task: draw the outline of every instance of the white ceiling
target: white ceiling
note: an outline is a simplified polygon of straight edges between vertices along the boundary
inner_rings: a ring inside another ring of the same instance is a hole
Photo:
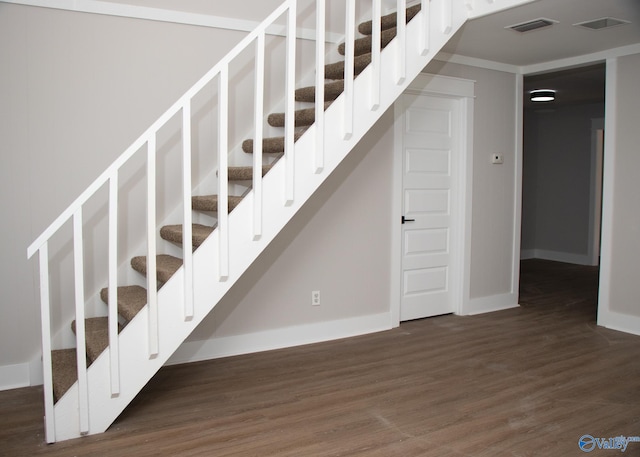
[[[640,0],[538,0],[531,3],[470,21],[461,29],[443,49],[446,53],[482,59],[522,67],[585,55],[640,43]],[[612,17],[625,20],[632,23],[596,31],[574,26],[572,24],[601,18]],[[528,21],[538,18],[548,18],[559,22],[549,27],[523,33],[517,33],[504,27]]]

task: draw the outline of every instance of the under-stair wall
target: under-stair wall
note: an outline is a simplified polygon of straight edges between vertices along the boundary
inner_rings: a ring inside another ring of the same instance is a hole
[[[98,433],[103,431],[203,318],[297,211],[401,92],[403,88],[423,67],[448,36],[434,32],[428,39],[429,50],[426,56],[421,56],[420,48],[408,50],[406,60],[399,59],[401,48],[396,39],[382,53],[382,68],[401,68],[395,72],[382,72],[380,76],[380,99],[376,110],[369,109],[372,72],[371,66],[364,70],[353,86],[353,99],[358,102],[350,108],[343,95],[327,109],[325,119],[324,150],[328,152],[318,159],[313,125],[295,144],[295,160],[280,160],[260,183],[263,188],[261,226],[256,229],[253,204],[254,192],[249,194],[222,223],[223,235],[226,224],[236,230],[227,230],[229,251],[228,264],[220,254],[220,226],[203,242],[193,256],[193,284],[182,268],[166,282],[158,294],[157,317],[146,305],[118,337],[120,348],[127,348],[120,358],[117,388],[115,394],[108,350],[99,356],[88,371],[86,386],[76,384],[55,404],[55,419],[48,417],[47,432],[49,441],[65,439],[87,433]],[[433,17],[429,28],[446,30],[450,34],[465,21],[467,8],[449,9],[434,1],[430,6]],[[417,19],[407,26],[407,44],[425,43]],[[193,308],[167,305],[185,302],[185,290],[192,290]],[[344,136],[345,122],[345,113],[354,112],[352,129]],[[76,234],[81,233],[81,214],[72,212]],[[149,322],[157,323],[159,337],[154,345]],[[46,245],[31,249],[31,254],[40,249],[42,263],[46,264]],[[145,136],[139,146],[156,144],[150,137]],[[80,428],[74,418],[78,410],[87,416],[79,418]],[[43,273],[43,285],[48,281],[46,268]],[[75,257],[74,267],[81,263],[81,257]],[[289,189],[282,187],[287,181],[292,185]],[[48,290],[43,286],[44,300]],[[395,67],[399,61],[406,65]]]

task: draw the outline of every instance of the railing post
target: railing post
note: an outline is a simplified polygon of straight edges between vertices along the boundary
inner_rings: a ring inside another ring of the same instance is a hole
[[[228,77],[228,66],[224,66],[220,71],[219,78],[219,102],[220,106],[218,120],[218,220],[219,248],[219,281],[225,281],[229,275],[229,244],[228,221],[228,106],[229,102],[228,97],[228,88],[229,84]]]
[[[118,249],[118,173],[116,169],[109,180],[109,234],[108,247],[109,251],[108,258],[108,325],[110,364],[111,392],[112,396],[119,396],[120,388],[120,378],[119,371],[120,367],[119,356],[118,321],[117,257]]]
[[[40,278],[41,325],[42,337],[43,380],[45,420],[45,438],[47,443],[51,443],[55,442],[56,431],[55,430],[52,368],[50,314],[49,281],[48,248],[48,242],[45,241],[39,248]]]
[[[346,0],[345,25],[345,55],[344,78],[344,98],[343,139],[347,140],[353,135],[353,112],[354,96],[353,92],[354,78],[355,21],[355,0]]]
[[[314,173],[320,173],[324,167],[324,114],[325,92],[325,68],[326,7],[325,0],[317,0],[316,7],[316,65],[315,98],[315,149],[315,156]]]
[[[424,57],[428,53],[430,45],[430,0],[421,0],[421,37],[420,41],[421,47],[420,52]]]
[[[380,63],[381,55],[381,17],[382,13],[381,8],[381,0],[373,0],[372,9],[372,56],[371,67],[372,71],[370,108],[372,111],[378,109],[380,102],[380,83],[381,67]]]
[[[78,376],[78,398],[80,434],[84,435],[89,432],[88,394],[87,375],[86,348],[85,320],[84,275],[83,246],[82,219],[82,206],[73,215],[74,262],[75,290],[75,317],[77,374]]]
[[[263,137],[264,133],[263,123],[264,109],[264,92],[265,70],[265,32],[260,32],[256,40],[255,86],[254,117],[255,135],[253,153],[253,190],[253,239],[256,240],[260,238],[262,234],[262,209],[263,205],[262,188]]]
[[[193,289],[193,255],[192,232],[192,205],[191,201],[192,197],[191,154],[192,147],[191,140],[191,100],[187,99],[182,108],[182,128],[183,150],[182,182],[183,186],[183,233],[182,237],[184,278],[184,319],[189,320],[193,318],[194,312]]]
[[[158,355],[159,349],[158,320],[157,285],[157,277],[156,214],[156,133],[151,133],[147,142],[147,260],[147,267],[146,271],[147,275],[147,284],[149,327],[149,358],[154,358]]]
[[[445,0],[442,3],[442,32],[445,34],[450,34],[452,29],[453,13],[453,1]]]
[[[289,205],[294,201],[295,163],[294,151],[295,143],[295,98],[296,46],[296,22],[297,18],[296,5],[296,0],[289,2],[287,25],[286,52],[286,88],[285,133],[285,151],[284,155],[285,165],[285,205]]]
[[[403,83],[406,78],[406,0],[397,0],[397,12],[396,16],[397,22],[397,34],[396,38],[399,44],[396,74],[396,83],[399,85]]]

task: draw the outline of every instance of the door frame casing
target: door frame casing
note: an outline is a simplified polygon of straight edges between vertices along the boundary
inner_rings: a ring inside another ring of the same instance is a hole
[[[457,247],[451,273],[452,298],[456,315],[466,315],[470,294],[470,275],[473,159],[473,122],[475,81],[459,78],[421,73],[409,86],[403,94],[440,97],[455,99],[460,102],[460,128],[458,133],[458,143],[460,147],[460,154],[455,182],[457,199],[452,204],[452,210],[455,214],[453,219],[457,222],[451,233],[455,239],[453,244]],[[391,319],[391,327],[399,327],[400,319],[402,276],[402,234],[400,221],[402,216],[403,125],[405,110],[401,97],[394,103],[394,137],[392,195],[391,242],[391,285],[390,289]]]

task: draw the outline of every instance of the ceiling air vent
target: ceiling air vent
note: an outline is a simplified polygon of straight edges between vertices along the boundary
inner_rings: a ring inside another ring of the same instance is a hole
[[[621,25],[627,24],[630,22],[624,20],[608,17],[598,19],[574,24],[572,25],[587,28],[593,30],[600,30]]]
[[[522,33],[546,27],[550,26],[559,21],[543,18],[539,18],[533,20],[509,26],[504,28],[510,29]]]

